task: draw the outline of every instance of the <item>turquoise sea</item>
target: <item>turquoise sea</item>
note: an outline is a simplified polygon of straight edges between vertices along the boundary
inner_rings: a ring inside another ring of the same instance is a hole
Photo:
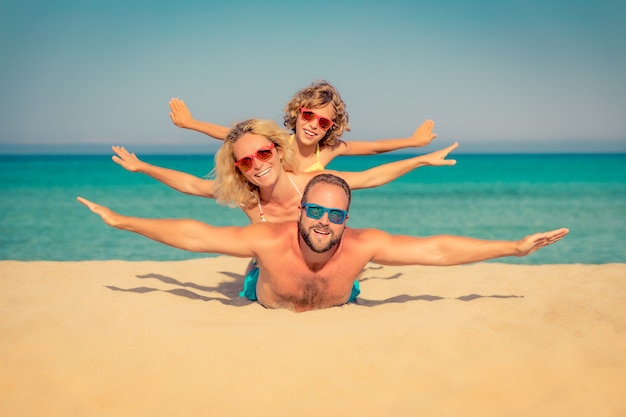
[[[457,166],[420,168],[388,185],[374,189],[354,191],[349,223],[353,227],[376,227],[395,233],[425,236],[444,233],[494,239],[518,239],[532,232],[567,227],[572,231],[564,240],[526,258],[505,258],[496,262],[528,264],[585,263],[626,263],[626,154],[463,155],[455,154]],[[75,200],[78,195],[106,205],[121,213],[149,217],[192,218],[219,225],[246,224],[246,218],[239,210],[216,205],[215,201],[181,194],[141,174],[127,172],[111,161],[110,155],[0,155],[0,259],[69,261],[112,259],[135,260],[176,260],[209,256],[190,253],[167,247],[131,233],[110,228]],[[139,155],[143,159],[154,164],[203,176],[212,170],[213,155]],[[400,154],[366,157],[343,157],[334,161],[328,168],[355,171],[408,156]]]

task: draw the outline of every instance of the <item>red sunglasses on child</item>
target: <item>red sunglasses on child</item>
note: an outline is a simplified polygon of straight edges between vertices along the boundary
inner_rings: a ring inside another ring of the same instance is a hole
[[[235,166],[239,168],[242,172],[246,172],[252,169],[254,165],[254,158],[255,158],[263,162],[267,161],[271,159],[273,155],[273,150],[276,144],[272,143],[270,145],[258,149],[254,154],[246,156],[241,158],[235,162]]]
[[[323,130],[327,130],[333,126],[334,122],[328,118],[320,116],[315,113],[311,110],[302,106],[300,109],[302,119],[308,122],[312,122],[315,119],[317,119],[319,125]]]

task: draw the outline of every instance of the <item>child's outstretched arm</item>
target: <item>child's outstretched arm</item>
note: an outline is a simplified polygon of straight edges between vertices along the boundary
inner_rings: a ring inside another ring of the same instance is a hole
[[[194,119],[185,104],[184,101],[177,98],[170,99],[170,117],[175,125],[179,127],[194,130],[219,140],[224,140],[230,130],[229,128],[222,126]]]
[[[431,120],[426,120],[423,124],[416,129],[411,137],[395,139],[385,139],[368,142],[364,141],[345,141],[345,146],[338,148],[340,155],[370,155],[388,152],[399,149],[413,147],[422,147],[428,145],[432,140],[436,138],[436,134],[431,133],[434,127],[434,122]]]

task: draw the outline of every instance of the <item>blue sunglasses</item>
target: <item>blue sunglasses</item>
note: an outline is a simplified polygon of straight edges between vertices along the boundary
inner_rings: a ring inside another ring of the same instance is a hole
[[[324,213],[328,213],[328,218],[331,223],[338,224],[342,224],[345,220],[349,211],[333,208],[328,208],[318,205],[307,203],[303,203],[301,208],[306,210],[307,217],[314,219],[319,219],[323,217]]]

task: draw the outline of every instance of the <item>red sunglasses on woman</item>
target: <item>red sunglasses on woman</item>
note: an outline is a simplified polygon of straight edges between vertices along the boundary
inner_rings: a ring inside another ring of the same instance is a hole
[[[235,166],[239,168],[243,172],[247,172],[253,168],[254,164],[254,158],[255,158],[263,162],[265,162],[271,159],[273,155],[273,150],[276,145],[272,142],[270,145],[263,147],[259,148],[255,153],[241,158],[235,162]]]

